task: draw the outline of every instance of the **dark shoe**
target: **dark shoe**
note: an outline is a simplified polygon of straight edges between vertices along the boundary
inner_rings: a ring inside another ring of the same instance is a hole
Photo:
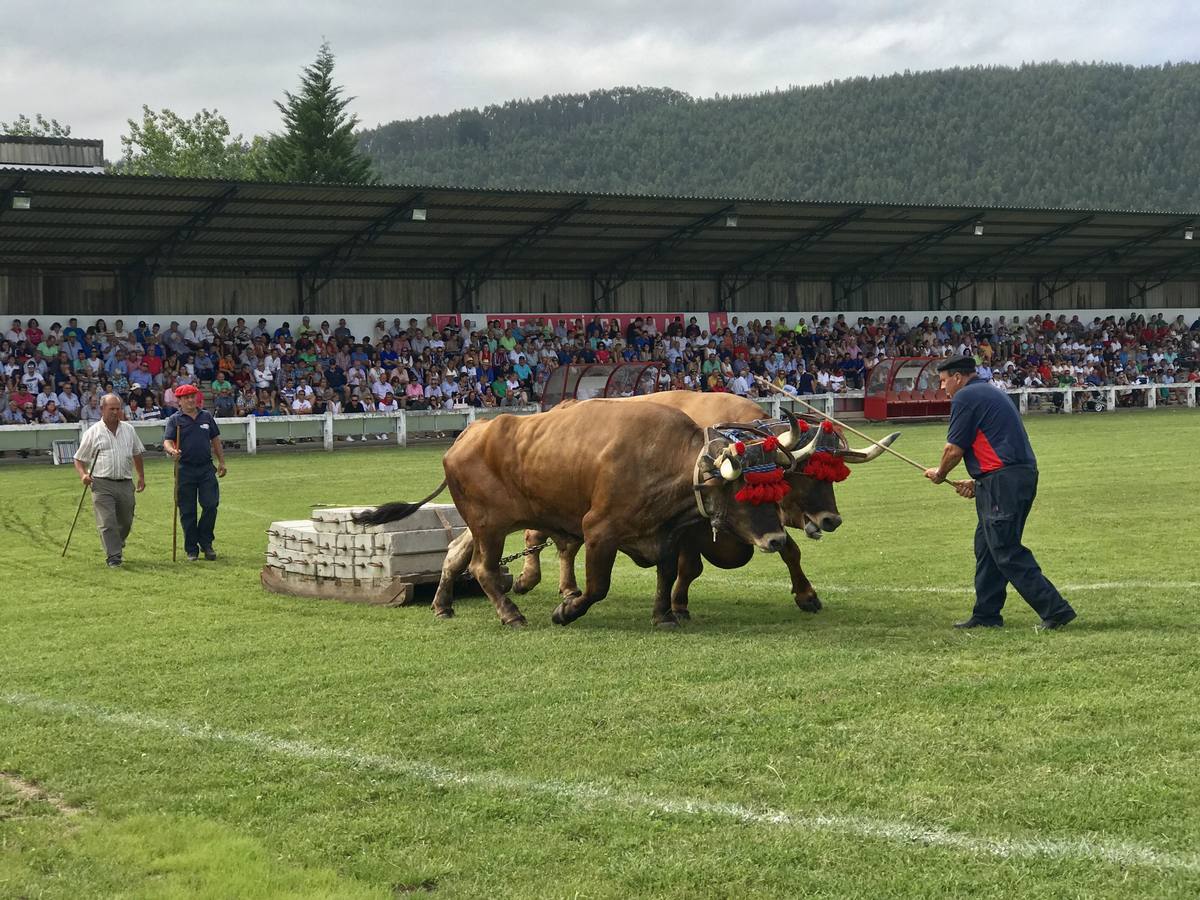
[[[1050,618],[1044,619],[1034,628],[1039,631],[1054,630],[1062,628],[1078,617],[1077,614],[1073,609],[1069,609],[1067,612],[1055,618]]]
[[[982,620],[972,616],[966,620],[953,624],[956,629],[970,629],[982,627],[987,628],[999,628],[1003,626],[1003,621],[990,621]]]
[[[203,553],[206,560],[211,561],[215,561],[217,558],[217,554],[215,550],[211,546],[209,547],[203,548]]]
[[[111,568],[118,568],[122,567],[123,563],[122,559],[119,557],[115,557],[107,559],[107,566]]]
[[[196,562],[199,558],[199,554],[196,552],[187,552],[187,558],[189,562]]]

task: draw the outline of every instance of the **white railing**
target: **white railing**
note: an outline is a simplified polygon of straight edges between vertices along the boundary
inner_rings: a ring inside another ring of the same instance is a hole
[[[529,414],[539,411],[535,406],[476,409],[472,407],[462,409],[376,413],[217,418],[225,442],[238,444],[249,454],[255,454],[263,444],[306,442],[331,452],[339,443],[369,439],[381,435],[396,446],[406,447],[412,438],[453,434],[465,428],[469,423],[506,413]],[[1134,408],[1155,409],[1165,398],[1192,409],[1197,406],[1197,384],[1094,386],[1008,389],[1022,415],[1037,410],[1069,413],[1085,411],[1113,411],[1124,408],[1118,402],[1125,397],[1135,397]],[[0,451],[49,451],[55,441],[78,441],[90,423],[0,426]],[[863,391],[848,391],[836,394],[805,395],[795,398],[830,415],[837,415],[837,401],[861,403]],[[757,399],[766,416],[778,419],[786,408],[798,414],[806,411],[804,406],[783,395]],[[163,420],[147,420],[130,422],[146,446],[161,446]]]
[[[1178,383],[1176,384],[1112,385],[1073,387],[1025,388],[1007,389],[1007,393],[1015,399],[1022,415],[1028,414],[1031,407],[1062,412],[1068,414],[1081,411],[1114,411],[1125,408],[1155,409],[1160,403],[1167,404],[1173,401],[1179,405],[1194,409],[1197,404],[1197,383]],[[1130,397],[1134,402],[1125,407],[1119,402]]]

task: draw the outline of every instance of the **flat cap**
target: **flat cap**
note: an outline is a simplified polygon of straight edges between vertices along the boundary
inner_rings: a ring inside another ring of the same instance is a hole
[[[974,358],[967,356],[952,356],[937,365],[937,371],[940,372],[974,374],[977,368]]]

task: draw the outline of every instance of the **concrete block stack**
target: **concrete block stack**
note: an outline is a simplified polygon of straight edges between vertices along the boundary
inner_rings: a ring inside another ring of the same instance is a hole
[[[265,574],[281,576],[288,581],[335,579],[364,588],[381,587],[398,579],[419,583],[438,580],[448,544],[467,528],[453,504],[428,504],[404,520],[376,526],[362,526],[351,517],[363,507],[319,509],[313,511],[310,519],[274,522],[268,530]]]

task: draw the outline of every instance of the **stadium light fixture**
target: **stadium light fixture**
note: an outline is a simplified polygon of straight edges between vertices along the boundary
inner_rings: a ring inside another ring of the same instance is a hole
[[[738,227],[738,215],[735,213],[730,213],[725,216],[725,227]]]
[[[421,222],[426,221],[427,215],[427,210],[424,208],[413,208],[411,211],[411,220],[415,222]]]
[[[26,192],[14,191],[11,195],[11,207],[15,210],[27,210],[31,209],[32,201],[31,195]]]
[[[982,220],[977,220],[974,225],[973,232],[975,236],[983,236],[984,232],[984,226]]]
[[[1189,241],[1194,239],[1194,226],[1188,225],[1190,226],[1185,227],[1183,235],[1184,240],[1189,240]]]

